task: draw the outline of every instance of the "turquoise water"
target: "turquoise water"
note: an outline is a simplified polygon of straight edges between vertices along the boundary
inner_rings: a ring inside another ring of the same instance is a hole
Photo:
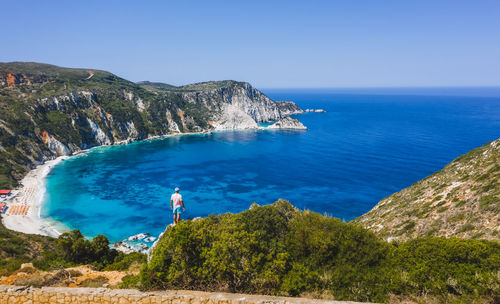
[[[400,90],[391,95],[387,92],[340,92],[324,90],[266,90],[267,95],[276,100],[292,100],[304,108],[323,108],[329,113],[309,113],[296,116],[310,129],[306,131],[282,131],[260,130],[214,133],[210,135],[193,135],[136,143],[124,146],[94,148],[87,156],[80,156],[64,161],[51,172],[47,180],[47,192],[41,216],[53,218],[70,228],[79,228],[87,237],[105,233],[113,242],[144,231],[157,236],[172,220],[169,199],[174,187],[179,185],[188,209],[182,218],[192,218],[213,213],[237,212],[247,209],[252,203],[269,204],[280,198],[288,199],[299,208],[306,208],[343,219],[350,220],[370,210],[380,199],[409,185],[440,169],[459,155],[500,137],[500,97],[448,96],[428,96],[421,94],[404,95]]]

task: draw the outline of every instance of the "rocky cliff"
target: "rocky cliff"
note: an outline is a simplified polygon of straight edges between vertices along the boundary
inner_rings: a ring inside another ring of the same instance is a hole
[[[277,121],[268,127],[270,129],[293,129],[304,130],[308,129],[297,119],[292,117],[287,116]]]
[[[13,186],[32,166],[59,155],[68,155],[76,151],[100,145],[108,145],[179,133],[201,132],[226,129],[257,128],[259,122],[269,122],[303,111],[293,103],[273,101],[248,83],[232,81],[209,82],[177,87],[165,84],[149,82],[133,83],[105,71],[63,68],[47,64],[15,62],[11,63],[0,63],[0,152],[0,187]]]
[[[179,87],[168,87],[163,84],[142,82],[143,87],[157,92],[166,96],[171,96],[173,95],[190,104],[202,108],[209,117],[208,123],[214,130],[257,128],[259,122],[265,122],[276,121],[293,114],[304,113],[297,105],[292,102],[279,101],[275,102],[246,82],[226,81],[219,82],[208,82],[200,83]]]
[[[500,138],[455,159],[441,170],[403,190],[388,197],[379,202],[371,211],[354,221],[374,231],[388,239],[403,239],[424,236],[438,236],[486,239],[500,241]]]

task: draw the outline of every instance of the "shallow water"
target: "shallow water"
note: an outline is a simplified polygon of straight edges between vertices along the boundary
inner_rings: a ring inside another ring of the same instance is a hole
[[[368,211],[382,198],[406,187],[441,168],[456,157],[499,137],[500,133],[500,98],[441,96],[342,94],[320,90],[266,90],[267,95],[276,100],[293,100],[303,108],[323,108],[329,113],[309,113],[297,116],[310,130],[304,131],[253,130],[173,137],[121,146],[95,148],[86,156],[75,157],[61,163],[50,174],[47,180],[47,191],[41,215],[58,221],[70,228],[79,228],[87,237],[103,233],[113,241],[121,240],[136,233],[147,232],[157,235],[172,221],[169,200],[174,187],[179,185],[187,207],[184,219],[216,213],[237,212],[247,209],[251,203],[268,204],[280,198],[288,199],[297,207],[310,209],[346,220],[350,220]]]

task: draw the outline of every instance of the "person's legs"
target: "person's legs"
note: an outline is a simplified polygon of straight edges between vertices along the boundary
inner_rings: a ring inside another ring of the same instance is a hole
[[[174,224],[176,224],[180,222],[180,220],[181,208],[179,207],[175,207],[173,211],[174,217]]]

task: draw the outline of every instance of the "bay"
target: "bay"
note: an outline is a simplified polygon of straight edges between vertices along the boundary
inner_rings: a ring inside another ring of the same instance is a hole
[[[263,91],[274,100],[292,100],[303,108],[324,108],[328,113],[308,113],[296,116],[308,127],[308,131],[274,130],[253,130],[218,132],[208,135],[188,135],[135,143],[124,146],[98,147],[86,155],[71,158],[57,165],[47,178],[47,189],[41,215],[62,223],[66,229],[79,228],[87,237],[103,233],[112,241],[118,241],[136,233],[145,232],[158,236],[172,220],[169,199],[175,187],[180,187],[188,210],[181,217],[188,218],[246,210],[252,203],[269,204],[280,198],[287,199],[300,209],[308,209],[348,221],[368,211],[381,199],[408,186],[440,169],[455,158],[500,136],[500,97],[494,94],[480,94],[481,89],[465,94],[463,90],[449,90],[444,94],[431,90],[333,90],[312,89],[308,90],[285,90],[269,89]]]

